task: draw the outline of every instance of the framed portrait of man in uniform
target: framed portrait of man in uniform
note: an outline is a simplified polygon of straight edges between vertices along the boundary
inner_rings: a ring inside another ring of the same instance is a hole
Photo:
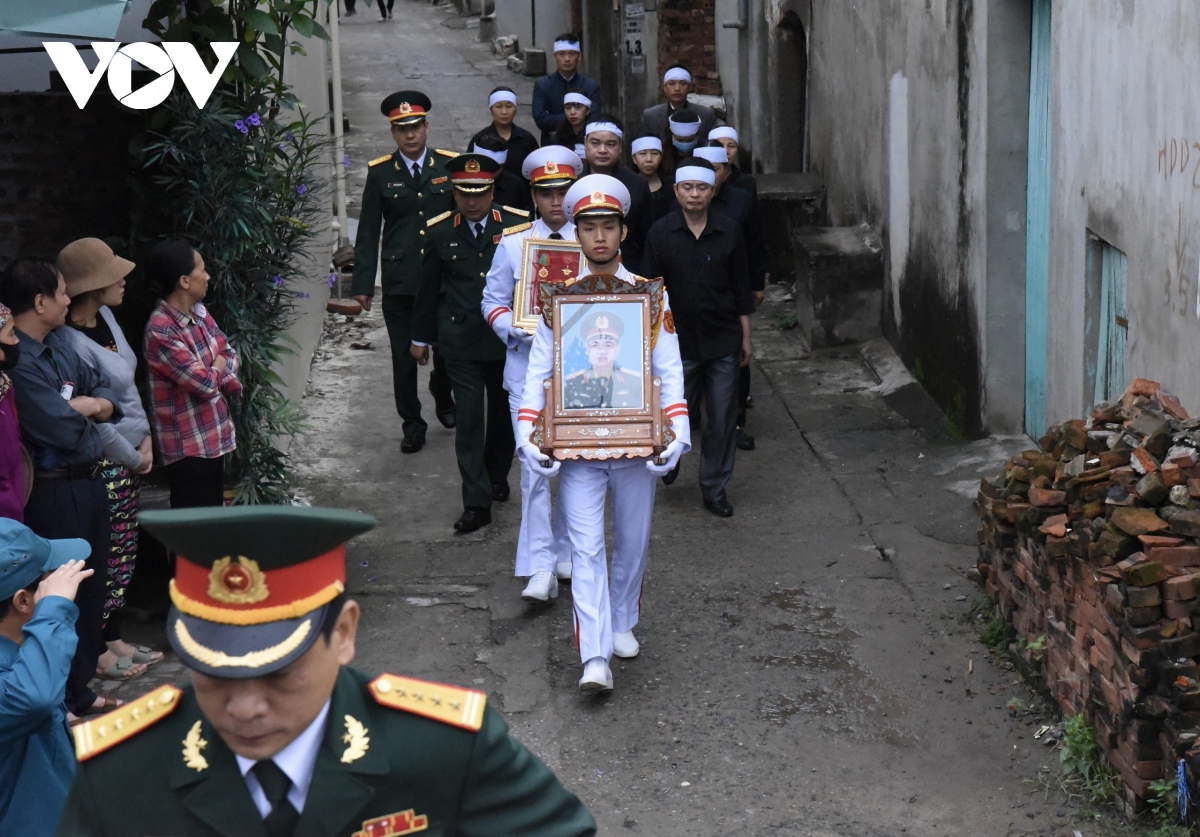
[[[513,325],[530,333],[535,332],[540,314],[540,286],[545,283],[558,284],[577,279],[583,271],[583,255],[578,242],[563,240],[531,239],[524,241],[522,272],[514,290],[514,300]]]
[[[559,288],[542,295],[542,303],[550,307],[541,314],[553,327],[554,376],[544,382],[547,403],[534,438],[542,450],[559,459],[599,459],[655,456],[670,442],[669,422],[660,409],[661,380],[653,375],[652,360],[657,312],[661,312],[661,282],[647,287],[632,286],[610,277],[589,276],[569,287]]]

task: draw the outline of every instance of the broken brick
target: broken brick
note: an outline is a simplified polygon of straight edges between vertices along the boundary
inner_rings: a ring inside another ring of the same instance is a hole
[[[1066,493],[1062,491],[1031,487],[1029,491],[1029,499],[1032,505],[1036,507],[1054,507],[1066,505]]]
[[[1168,528],[1168,524],[1159,517],[1153,509],[1126,507],[1113,509],[1112,518],[1112,524],[1125,533],[1135,536],[1157,532]]]

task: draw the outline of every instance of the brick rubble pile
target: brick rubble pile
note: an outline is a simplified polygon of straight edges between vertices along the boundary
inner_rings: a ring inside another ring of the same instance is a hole
[[[983,481],[974,507],[982,520],[978,569],[1015,642],[1009,648],[1042,677],[1046,687],[1069,716],[1083,712],[1096,727],[1099,743],[1124,783],[1124,802],[1132,813],[1144,807],[1151,781],[1173,773],[1177,758],[1184,758],[1193,788],[1200,775],[1200,491],[1200,419],[1191,419],[1178,400],[1152,381],[1138,378],[1118,402],[1097,404],[1086,419],[1053,426],[1040,441],[1041,448],[1016,456],[996,479]]]

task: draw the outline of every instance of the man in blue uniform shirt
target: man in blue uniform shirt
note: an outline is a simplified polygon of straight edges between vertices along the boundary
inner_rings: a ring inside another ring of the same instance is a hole
[[[76,762],[64,700],[67,678],[77,641],[74,624],[79,612],[73,601],[80,582],[94,572],[83,565],[91,547],[81,539],[47,541],[16,521],[0,518],[0,833],[9,837],[39,837],[53,833],[74,777]]]

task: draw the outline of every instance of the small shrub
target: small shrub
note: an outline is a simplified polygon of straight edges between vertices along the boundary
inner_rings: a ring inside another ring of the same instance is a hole
[[[1064,784],[1084,794],[1094,803],[1104,803],[1114,798],[1120,786],[1120,780],[1101,752],[1095,729],[1080,713],[1064,722],[1060,756]]]

